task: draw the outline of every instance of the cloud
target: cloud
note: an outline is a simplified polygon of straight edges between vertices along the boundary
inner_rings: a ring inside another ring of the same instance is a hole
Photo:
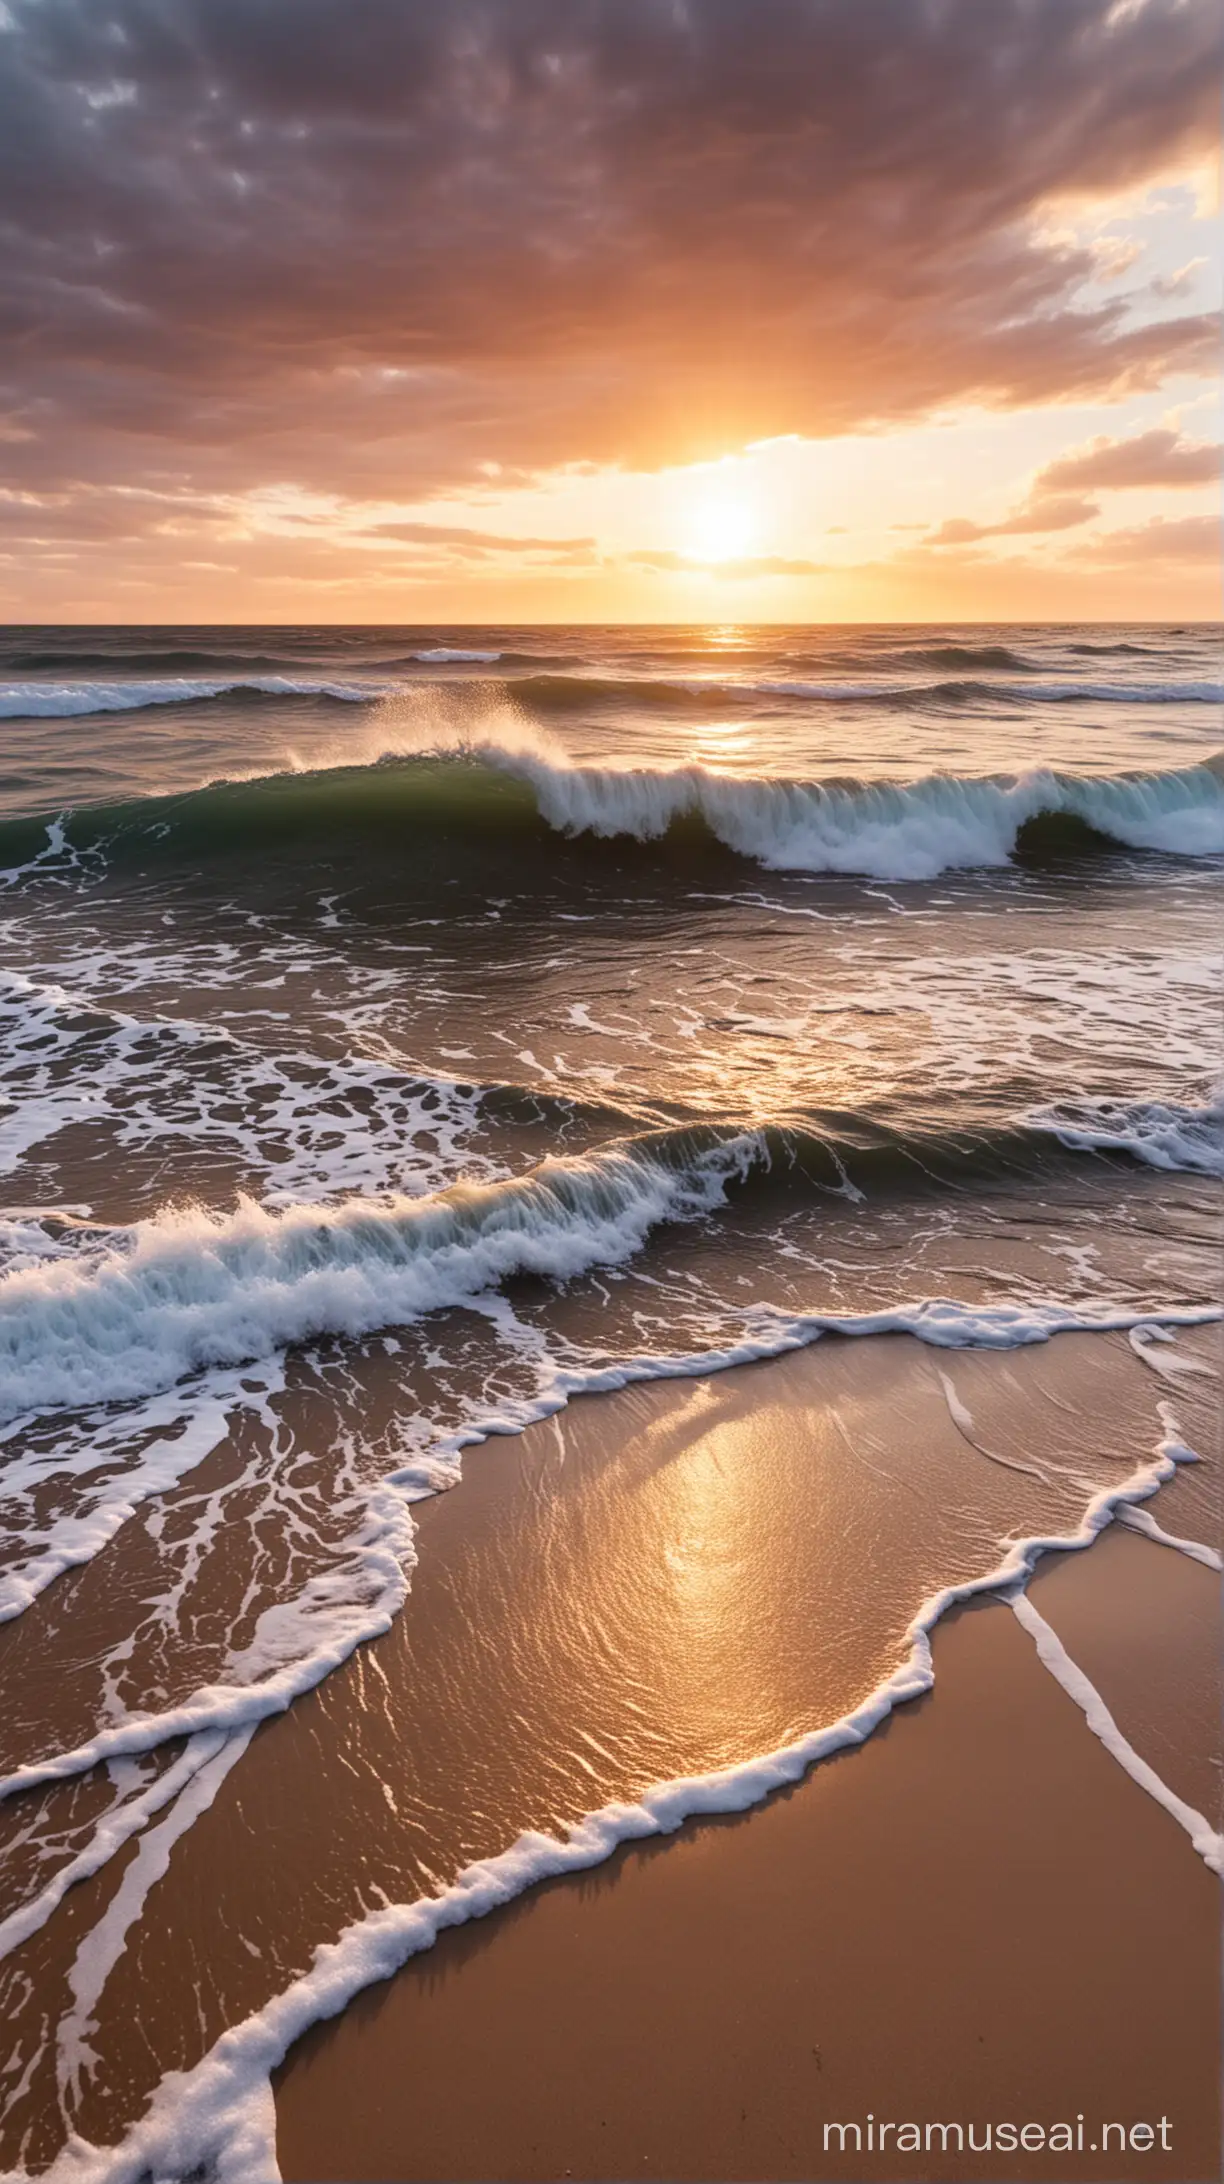
[[[1141,564],[1176,564],[1220,566],[1223,542],[1218,517],[1203,516],[1176,519],[1156,518],[1134,528],[1104,533],[1083,549],[1080,558],[1102,568],[1119,568]]]
[[[644,549],[627,553],[623,558],[628,564],[667,573],[697,574],[724,578],[747,579],[806,576],[826,573],[831,565],[800,558],[792,558],[775,555],[731,558],[715,561],[685,556],[672,551]]]
[[[1039,493],[1088,490],[1191,487],[1211,483],[1220,476],[1223,448],[1217,443],[1186,441],[1174,429],[1156,428],[1129,438],[1112,439],[1102,436],[1047,465],[1038,475],[1033,489]]]
[[[1082,498],[1070,497],[1045,497],[1034,499],[997,524],[983,525],[959,518],[946,520],[924,543],[931,546],[961,545],[995,537],[1059,532],[1077,527],[1095,518],[1100,513],[1097,504]]]
[[[449,548],[461,559],[482,560],[497,556],[543,556],[568,562],[591,559],[597,547],[594,537],[552,539],[486,532],[473,527],[431,524],[421,521],[379,520],[366,526],[357,536],[361,543],[382,544],[395,539],[407,544]]]
[[[780,434],[826,435],[913,420],[954,402],[1002,405],[1111,396],[1213,368],[1212,322],[1189,312],[1137,325],[1126,298],[1084,303],[1094,257],[1055,232],[1050,205],[1130,189],[1215,140],[1214,0],[828,0],[362,0],[358,23],[349,0],[8,0],[0,32],[1,416],[13,485],[72,499],[124,485],[221,501],[273,479],[359,502],[493,491],[556,464],[675,463]],[[112,503],[115,535],[128,536],[138,514]]]
[[[1197,276],[1209,267],[1210,261],[1203,255],[1192,260],[1169,275],[1157,276],[1151,283],[1153,294],[1165,299],[1174,298],[1185,294],[1194,286]]]

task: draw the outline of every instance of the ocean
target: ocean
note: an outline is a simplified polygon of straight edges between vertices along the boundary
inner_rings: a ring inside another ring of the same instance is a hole
[[[0,639],[0,1644],[3,1648],[0,2170],[103,2178],[276,2176],[271,2076],[292,2041],[456,1922],[697,1812],[741,1810],[930,1683],[929,1632],[952,1598],[1019,1584],[1051,1543],[1080,1545],[1167,1480],[1213,1525],[1207,1344],[1219,1311],[1222,742],[1219,632],[1198,626],[9,628]]]

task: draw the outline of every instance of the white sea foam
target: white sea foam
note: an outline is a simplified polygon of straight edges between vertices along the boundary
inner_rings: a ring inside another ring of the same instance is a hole
[[[189,1738],[183,1752],[148,1786],[122,1802],[97,1822],[83,1851],[66,1861],[41,1891],[0,1922],[0,1959],[4,1958],[45,1925],[71,1888],[100,1871],[134,1837],[142,1833],[151,1819],[173,1801],[228,1747],[235,1760],[253,1732],[253,1725],[232,1738],[211,1730]]]
[[[22,1447],[4,1457],[2,1483],[10,1558],[0,1575],[0,1623],[17,1618],[59,1575],[92,1562],[141,1504],[174,1488],[226,1439],[234,1413],[243,1408],[263,1409],[280,1376],[266,1371],[260,1384],[219,1371],[193,1386],[187,1406],[166,1393],[130,1409],[81,1421],[77,1434],[63,1433],[46,1446]],[[40,1496],[74,1470],[88,1481],[69,1513],[38,1515]],[[12,1424],[0,1443],[15,1437]]]
[[[526,1274],[564,1280],[633,1257],[655,1226],[699,1217],[721,1204],[728,1184],[770,1161],[764,1133],[745,1132],[703,1146],[665,1133],[611,1144],[588,1155],[546,1159],[523,1176],[477,1186],[461,1183],[423,1197],[351,1198],[332,1206],[293,1203],[278,1211],[245,1198],[232,1213],[176,1207],[110,1234],[107,1246],[84,1255],[53,1255],[18,1264],[0,1279],[0,1418],[147,1398],[206,1368],[253,1362],[320,1335],[360,1337],[497,1289],[511,1276]],[[1057,1309],[1048,1325],[1044,1307],[998,1307],[981,1322],[997,1334],[979,1335],[969,1308],[938,1303],[912,1308],[913,1330],[933,1341],[1040,1339],[1064,1320]],[[899,1324],[889,1313],[850,1320],[804,1319],[804,1326],[847,1325],[864,1333]],[[1133,1312],[1110,1324],[1131,1326],[1147,1315]]]
[[[397,758],[477,762],[525,783],[544,822],[562,834],[658,840],[680,819],[699,818],[725,846],[771,870],[856,875],[887,880],[930,880],[949,870],[1007,865],[1024,828],[1038,819],[1071,819],[1119,846],[1190,857],[1224,855],[1224,769],[1218,759],[1158,773],[1080,774],[1040,768],[1016,774],[962,775],[938,772],[912,781],[831,778],[819,781],[721,772],[702,765],[601,767],[571,761],[554,741],[527,723],[501,717],[487,732],[439,741],[435,716],[401,722],[393,709],[371,715],[373,727],[357,752],[348,745],[294,771],[322,778],[335,767]],[[6,883],[80,857],[60,820],[36,860],[3,876]],[[361,702],[388,694],[371,682],[329,692]],[[143,686],[162,693],[141,703],[176,703],[188,692],[167,685]],[[241,779],[273,785],[276,777],[251,774]]]
[[[1041,1661],[1084,1714],[1088,1726],[1128,1775],[1174,1818],[1187,1834],[1196,1850],[1213,1873],[1224,1873],[1224,1839],[1201,1814],[1169,1788],[1122,1734],[1099,1693],[1067,1653],[1060,1639],[1026,1596],[1016,1596],[1011,1604],[1018,1619],[1033,1639]]]
[[[1042,816],[1069,816],[1121,845],[1187,855],[1224,854],[1224,781],[1207,765],[1162,774],[1106,777],[1039,771],[1008,777],[929,776],[913,783],[825,783],[720,774],[699,766],[660,770],[577,766],[492,741],[473,746],[473,755],[530,783],[543,819],[562,832],[658,839],[682,816],[700,817],[725,845],[771,869],[858,874],[887,879],[928,880],[949,869],[1005,865],[1026,823]]]
[[[407,1502],[433,1490],[441,1477],[454,1484],[461,1450],[496,1434],[516,1433],[562,1409],[574,1396],[615,1390],[646,1382],[697,1377],[801,1349],[829,1333],[852,1338],[904,1332],[935,1348],[1004,1350],[1040,1343],[1064,1332],[1125,1332],[1137,1326],[1196,1327],[1220,1320],[1219,1307],[1164,1308],[1146,1313],[1124,1308],[1094,1312],[1057,1300],[976,1306],[935,1298],[861,1314],[798,1314],[760,1303],[742,1309],[738,1339],[693,1353],[646,1353],[591,1367],[566,1368],[539,1354],[534,1392],[472,1413],[464,1425],[367,1488],[363,1538],[348,1544],[355,1568],[365,1564],[365,1584],[339,1597],[326,1577],[312,1582],[297,1600],[265,1612],[257,1639],[232,1682],[208,1686],[180,1705],[157,1713],[136,1713],[106,1728],[80,1747],[25,1764],[0,1779],[0,1800],[19,1791],[74,1777],[103,1762],[153,1750],[170,1739],[213,1731],[232,1732],[282,1711],[339,1665],[365,1639],[383,1634],[401,1605],[414,1555]],[[501,1321],[512,1340],[516,1322],[503,1311]]]
[[[1178,1552],[1216,1573],[1224,1573],[1224,1559],[1217,1550],[1202,1542],[1171,1533],[1164,1529],[1146,1509],[1134,1508],[1121,1512],[1122,1520],[1127,1526],[1155,1542]]]
[[[277,1213],[246,1198],[232,1214],[176,1208],[116,1234],[113,1249],[83,1265],[57,1258],[16,1267],[0,1279],[0,1417],[150,1396],[203,1368],[269,1357],[286,1345],[322,1335],[360,1336],[470,1298],[519,1273],[567,1278],[632,1256],[655,1225],[713,1210],[731,1179],[767,1157],[764,1138],[748,1132],[677,1163],[652,1155],[649,1140],[605,1149],[594,1156],[544,1161],[526,1177],[490,1185],[457,1185],[428,1198],[353,1199],[329,1210],[298,1204]]]
[[[241,672],[218,677],[173,677],[135,680],[60,682],[29,681],[0,683],[0,718],[65,718],[213,699],[242,691],[253,691],[272,696],[323,696],[351,703],[373,703],[397,687],[386,680],[341,681],[324,678]]]
[[[1196,1105],[1154,1100],[1128,1102],[1106,1099],[1069,1102],[1030,1111],[1024,1118],[1028,1126],[1055,1136],[1072,1150],[1123,1151],[1155,1168],[1224,1176],[1224,1097]]]
[[[128,1932],[141,1917],[149,1892],[166,1874],[174,1845],[212,1804],[225,1779],[243,1755],[253,1733],[253,1726],[226,1738],[192,1738],[178,1766],[191,1762],[187,1779],[178,1784],[170,1812],[155,1826],[143,1825],[136,1851],[98,1922],[85,1934],[66,1977],[73,2004],[56,2027],[57,2071],[62,2108],[67,2094],[75,2104],[94,2060],[89,2037],[96,2027],[94,2013],[110,1974],[123,1953]]]
[[[471,663],[493,664],[502,658],[499,651],[479,650],[468,650],[444,647],[439,647],[417,652],[411,656],[417,661],[424,664]]]
[[[264,1203],[276,1204],[394,1186],[409,1193],[438,1188],[458,1172],[489,1179],[504,1172],[500,1163],[474,1152],[469,1142],[481,1108],[481,1088],[442,1076],[420,1077],[357,1055],[325,1056],[302,1049],[276,1051],[244,1041],[223,1025],[178,1017],[139,1017],[75,990],[0,971],[0,1103],[0,1174],[16,1169],[30,1152],[80,1120],[111,1128],[118,1146],[144,1148],[160,1139],[228,1152],[259,1186]]]
[[[1075,1532],[1064,1536],[1032,1537],[1011,1543],[998,1564],[980,1577],[939,1591],[923,1602],[908,1631],[909,1657],[850,1713],[775,1751],[731,1768],[663,1783],[634,1802],[605,1805],[557,1837],[527,1832],[501,1854],[469,1867],[436,1896],[371,1912],[317,1952],[311,1969],[260,2010],[227,2032],[194,2068],[164,2078],[145,2115],[117,2148],[96,2147],[77,2137],[50,2171],[52,2184],[136,2184],[152,2175],[168,2183],[205,2172],[219,2184],[278,2184],[271,2074],[306,2030],[343,2010],[362,1989],[391,1976],[411,1957],[431,1947],[442,1932],[498,1909],[541,1881],[598,1866],[623,1844],[673,1832],[690,1819],[748,1810],[802,1777],[829,1754],[862,1743],[895,1708],[931,1689],[935,1679],[930,1635],[945,1611],[960,1601],[993,1592],[1016,1595],[1044,1553],[1087,1548],[1120,1508],[1148,1499],[1182,1462],[1196,1460],[1169,1419],[1154,1460],[1091,1499]],[[1155,1777],[1143,1784],[1166,1803],[1169,1795]]]

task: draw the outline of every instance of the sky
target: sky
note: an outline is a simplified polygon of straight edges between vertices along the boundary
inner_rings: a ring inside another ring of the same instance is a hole
[[[9,621],[379,622],[1192,619],[1219,614],[1218,118],[1221,24],[1216,0],[0,0],[0,618]]]

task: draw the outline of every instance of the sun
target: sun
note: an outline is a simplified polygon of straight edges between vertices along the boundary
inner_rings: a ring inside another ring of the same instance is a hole
[[[720,493],[703,499],[692,508],[686,527],[690,552],[697,561],[716,563],[740,558],[750,549],[755,539],[757,527],[755,511],[746,500]]]

